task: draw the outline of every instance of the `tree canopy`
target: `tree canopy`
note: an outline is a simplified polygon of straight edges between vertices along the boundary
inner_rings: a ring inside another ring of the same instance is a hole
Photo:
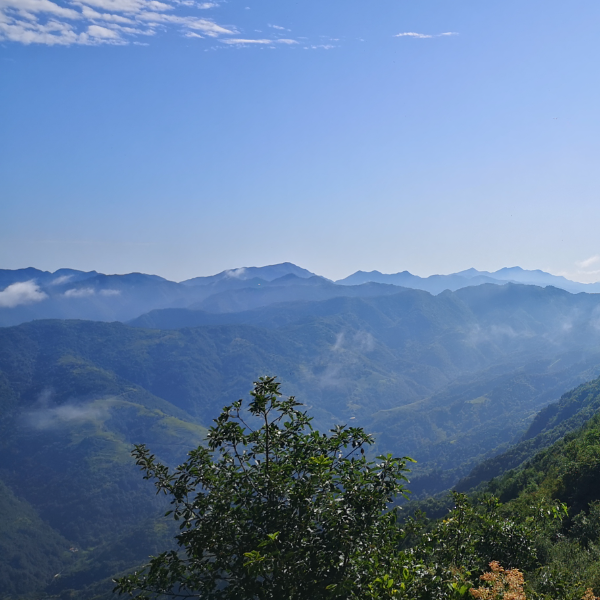
[[[158,491],[171,497],[171,514],[180,524],[177,549],[155,556],[143,570],[117,580],[115,591],[143,598],[170,595],[182,597],[199,596],[208,600],[302,598],[364,597],[378,585],[392,585],[387,574],[399,543],[396,509],[390,506],[396,497],[405,493],[407,457],[380,456],[374,461],[367,458],[364,447],[374,443],[371,435],[356,427],[336,426],[326,435],[312,429],[311,419],[294,397],[284,398],[275,377],[264,377],[255,383],[247,408],[242,400],[225,407],[210,429],[206,444],[191,451],[187,461],[173,470],[158,462],[144,445],[136,446],[134,454],[147,479],[153,479]]]

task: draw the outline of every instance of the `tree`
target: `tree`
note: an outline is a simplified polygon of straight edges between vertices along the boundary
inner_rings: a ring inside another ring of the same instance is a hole
[[[158,492],[171,496],[172,516],[179,522],[178,549],[155,556],[143,570],[117,580],[115,591],[143,598],[165,595],[219,600],[352,598],[381,594],[375,590],[392,586],[389,573],[398,543],[397,511],[388,507],[397,495],[405,495],[407,457],[379,456],[376,462],[366,459],[364,447],[373,443],[373,438],[358,427],[337,426],[326,435],[312,429],[311,420],[292,396],[284,400],[275,377],[265,377],[254,383],[251,400],[245,410],[242,399],[224,408],[207,435],[207,446],[192,450],[187,461],[172,471],[160,464],[144,445],[135,446],[134,454],[147,479],[154,479]]]

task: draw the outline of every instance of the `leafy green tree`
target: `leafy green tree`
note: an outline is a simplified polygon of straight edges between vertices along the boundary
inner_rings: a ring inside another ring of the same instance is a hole
[[[247,409],[240,400],[225,408],[209,431],[207,447],[198,447],[189,453],[189,460],[172,471],[158,462],[142,444],[133,451],[147,479],[154,479],[157,490],[172,497],[172,516],[181,523],[177,549],[154,557],[143,570],[117,580],[115,591],[143,598],[165,595],[221,600],[394,597],[399,594],[390,573],[397,572],[399,534],[396,510],[388,508],[396,496],[405,495],[406,463],[412,459],[381,456],[375,461],[367,460],[364,447],[374,442],[361,428],[337,426],[327,435],[311,429],[311,420],[293,397],[283,399],[275,377],[265,377],[255,383]]]

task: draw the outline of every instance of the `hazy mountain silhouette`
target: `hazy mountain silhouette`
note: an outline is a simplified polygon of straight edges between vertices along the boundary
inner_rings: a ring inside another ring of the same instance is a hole
[[[202,277],[197,277],[183,281],[182,283],[189,286],[204,285],[210,284],[219,281],[235,279],[243,281],[245,280],[258,279],[266,281],[271,281],[291,274],[301,278],[308,278],[314,276],[315,274],[292,263],[287,262],[263,267],[244,267],[227,270],[212,276]]]
[[[216,313],[244,311],[281,302],[318,301],[335,297],[362,297],[392,294],[401,287],[423,290],[434,294],[489,284],[502,285],[516,281],[529,284],[550,285],[573,292],[582,291],[600,291],[600,284],[580,284],[539,271],[525,271],[516,266],[491,273],[470,269],[453,275],[435,275],[423,278],[404,272],[391,275],[382,274],[377,271],[357,273],[337,282],[333,282],[290,263],[283,263],[263,267],[251,267],[229,270],[210,277],[199,277],[177,283],[158,276],[136,273],[112,275],[64,269],[51,273],[31,268],[15,270],[0,270],[0,326],[9,326],[36,319],[53,318],[74,318],[107,321],[127,321],[157,309],[188,308]]]
[[[549,285],[575,293],[579,292],[600,293],[600,283],[586,284],[571,281],[561,276],[557,276],[538,270],[525,270],[519,267],[501,268],[496,272],[481,271],[471,268],[457,273],[446,275],[434,275],[424,278],[412,274],[407,271],[394,274],[383,274],[378,271],[365,272],[359,271],[343,279],[335,282],[343,285],[355,285],[372,281],[382,283],[386,283],[424,290],[437,294],[447,289],[453,291],[466,287],[488,283],[501,284],[505,282],[520,283],[531,285],[547,286]]]

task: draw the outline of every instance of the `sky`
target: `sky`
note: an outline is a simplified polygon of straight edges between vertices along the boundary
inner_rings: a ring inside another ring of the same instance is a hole
[[[151,272],[177,281],[233,268],[289,261],[334,280],[359,270],[407,271],[423,276],[472,268],[492,271],[505,266],[541,269],[584,282],[600,281],[600,3],[596,0],[502,0],[373,0],[370,4],[353,0],[235,0],[207,2],[191,0],[0,0],[0,268],[34,267],[52,271],[64,267],[112,273]]]

